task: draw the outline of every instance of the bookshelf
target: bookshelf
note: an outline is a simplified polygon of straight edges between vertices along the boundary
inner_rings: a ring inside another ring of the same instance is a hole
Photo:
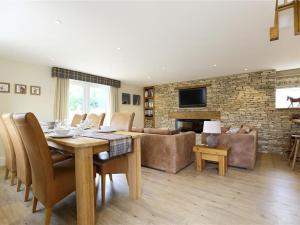
[[[154,128],[155,126],[155,121],[154,112],[155,106],[154,101],[155,91],[154,86],[149,86],[151,87],[144,87],[144,127],[150,128]]]

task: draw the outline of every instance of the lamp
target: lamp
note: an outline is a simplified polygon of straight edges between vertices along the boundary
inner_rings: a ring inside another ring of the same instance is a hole
[[[213,148],[217,146],[218,146],[218,139],[217,134],[220,134],[221,132],[221,126],[220,121],[204,121],[204,124],[203,133],[205,133],[209,134],[206,139],[208,147]]]

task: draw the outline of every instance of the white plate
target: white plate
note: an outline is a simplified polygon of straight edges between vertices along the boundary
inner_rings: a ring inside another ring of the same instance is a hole
[[[74,136],[72,134],[64,135],[50,134],[49,136],[53,138],[69,138]]]

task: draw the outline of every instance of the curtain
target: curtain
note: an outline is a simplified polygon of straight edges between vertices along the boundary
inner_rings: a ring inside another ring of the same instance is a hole
[[[65,119],[67,119],[68,113],[68,108],[69,88],[69,79],[65,78],[61,78],[57,77],[56,80],[55,103],[54,101],[54,116],[55,120],[59,120],[61,121]]]
[[[109,100],[110,104],[110,120],[112,116],[112,115],[114,112],[118,112],[119,108],[118,110],[118,88],[114,87],[110,87],[110,96]]]

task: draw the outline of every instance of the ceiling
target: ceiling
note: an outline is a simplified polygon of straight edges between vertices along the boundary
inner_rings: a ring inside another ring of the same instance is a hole
[[[293,23],[280,30],[280,41],[269,42],[269,27],[273,24],[274,16],[274,1],[252,1],[240,0],[238,1],[195,1],[191,2],[151,1],[129,2],[125,1],[113,2],[18,2],[0,1],[0,57],[33,63],[72,69],[117,79],[142,86],[146,85],[213,77],[224,75],[246,72],[245,67],[250,71],[254,71],[266,69],[288,69],[300,67],[300,36],[293,36]]]

